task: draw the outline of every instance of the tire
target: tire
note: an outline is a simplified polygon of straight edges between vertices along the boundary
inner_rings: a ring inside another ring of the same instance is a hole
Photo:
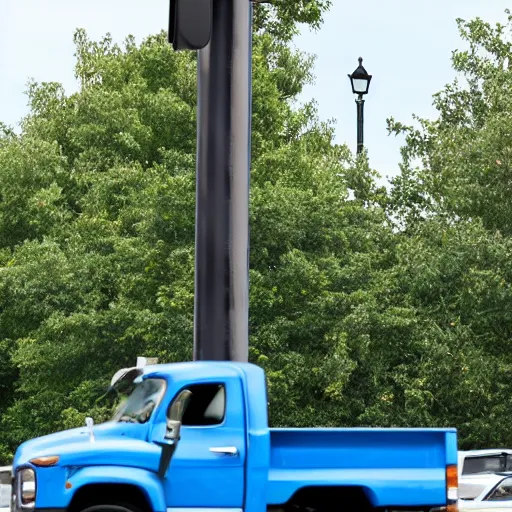
[[[97,505],[91,506],[81,510],[80,512],[141,512],[139,509],[129,504],[120,503],[118,504],[111,504]]]

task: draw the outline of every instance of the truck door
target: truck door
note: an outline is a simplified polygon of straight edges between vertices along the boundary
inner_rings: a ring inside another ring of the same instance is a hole
[[[201,508],[210,509],[242,509],[244,498],[246,446],[244,398],[240,378],[233,378],[220,381],[204,381],[185,387],[193,393],[183,417],[180,441],[169,468],[166,479],[166,495],[168,507],[172,509],[181,508],[194,508],[196,512]]]

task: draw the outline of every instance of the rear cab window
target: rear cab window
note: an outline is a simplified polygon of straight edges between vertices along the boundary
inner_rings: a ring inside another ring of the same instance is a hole
[[[462,475],[493,473],[508,471],[512,470],[512,457],[507,454],[495,454],[497,455],[475,456],[470,456],[465,458],[463,464]]]

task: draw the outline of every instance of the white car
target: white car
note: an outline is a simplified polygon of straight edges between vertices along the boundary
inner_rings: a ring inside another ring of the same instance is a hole
[[[481,475],[481,483],[485,483],[483,490],[475,497],[468,497],[468,492],[464,493],[464,482],[459,483],[460,498],[459,501],[459,510],[462,511],[466,510],[476,512],[512,512],[512,472],[505,473]],[[465,493],[467,497],[464,498]]]
[[[9,512],[10,510],[11,495],[12,491],[11,486],[11,480],[12,466],[4,466],[0,468],[0,512]]]
[[[459,451],[458,456],[459,484],[459,498],[468,499],[476,498],[491,482],[494,475],[498,473],[512,471],[512,450],[508,449],[489,449],[485,450]]]

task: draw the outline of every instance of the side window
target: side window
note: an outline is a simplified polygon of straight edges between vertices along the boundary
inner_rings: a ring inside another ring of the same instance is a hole
[[[491,501],[512,500],[512,478],[508,477],[501,481],[497,486],[490,494],[487,500]]]
[[[221,384],[196,384],[187,387],[192,393],[182,418],[182,426],[205,426],[221,424],[224,420],[226,407],[226,397],[225,386]]]

